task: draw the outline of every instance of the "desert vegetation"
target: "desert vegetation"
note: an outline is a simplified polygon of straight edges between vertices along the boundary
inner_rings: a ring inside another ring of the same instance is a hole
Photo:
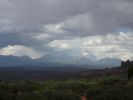
[[[25,81],[7,82],[0,82],[0,100],[81,100],[83,96],[87,98],[87,100],[133,100],[133,81],[131,80],[126,80],[116,76],[112,76],[108,77],[105,77],[94,80],[59,80],[41,81]]]

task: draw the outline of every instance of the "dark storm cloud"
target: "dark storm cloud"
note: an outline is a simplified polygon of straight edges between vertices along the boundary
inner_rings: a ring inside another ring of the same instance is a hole
[[[16,32],[21,33],[26,32],[24,33],[37,32],[42,32],[42,29],[45,25],[52,24],[64,23],[64,26],[60,28],[62,29],[69,32],[74,35],[77,34],[77,36],[87,35],[100,34],[104,33],[105,34],[109,32],[113,32],[119,28],[127,27],[129,28],[133,28],[133,22],[132,18],[133,14],[132,8],[133,10],[133,4],[131,0],[79,0],[27,0],[22,0],[24,1],[18,0],[11,0],[13,1],[5,0],[1,0],[0,2],[1,6],[0,13],[0,27],[1,25],[0,31],[3,32]],[[77,24],[79,25],[74,25]]]
[[[0,35],[0,47],[4,47],[4,46],[17,44],[20,45],[27,45],[27,46],[31,44],[33,45],[34,43],[34,41],[32,41],[32,44],[31,42],[30,35],[24,34],[10,33],[3,33],[1,34]],[[26,35],[26,36],[25,37],[25,35]]]
[[[126,39],[130,41],[130,36],[133,32],[120,34],[120,33],[115,31],[123,31],[122,29],[126,28],[132,30],[133,30],[133,1],[131,0],[0,0],[0,49],[6,47],[6,51],[10,49],[10,46],[6,45],[12,45],[11,48],[15,48],[15,49],[20,47],[21,44],[23,49],[27,49],[24,47],[28,47],[40,51],[47,52],[52,55],[58,52],[62,52],[62,55],[71,55],[73,51],[78,50],[78,54],[79,52],[84,54],[82,55],[87,55],[88,52],[81,52],[84,47],[80,46],[84,42],[90,39],[89,43],[93,42],[94,39],[97,42],[101,41],[101,38],[107,37],[108,42],[112,38],[118,42],[120,36],[126,43]],[[103,47],[99,48],[101,51],[105,48],[115,48],[115,46],[107,47],[104,45],[110,45],[102,42]],[[121,43],[119,44],[114,43],[119,47],[126,44]],[[132,46],[132,43],[127,47],[123,47],[129,52],[127,48]],[[112,34],[108,38],[108,33]],[[62,49],[66,51],[57,51]],[[117,35],[118,39],[114,39]],[[16,44],[18,46],[12,46]],[[84,40],[85,36],[87,39]],[[96,46],[94,49],[98,48]],[[3,49],[2,51],[1,55],[3,53]],[[93,37],[93,40],[90,38]],[[37,53],[32,53],[35,54]]]
[[[133,3],[125,0],[98,0],[90,0],[93,2],[89,3],[86,3],[86,7],[89,6],[87,11],[85,12],[87,13],[80,14],[76,16],[72,17],[72,19],[69,19],[64,22],[63,30],[70,31],[72,34],[80,36],[89,35],[102,34],[106,34],[110,32],[115,32],[117,29],[122,28],[133,28],[133,22],[132,18],[133,14],[132,8],[133,10]]]
[[[48,24],[52,23],[57,23],[66,19],[71,16],[82,13],[84,11],[83,9],[79,9],[80,7],[80,3],[74,0],[69,1],[63,0],[27,0],[29,1],[25,0],[21,1],[22,0],[11,0],[13,1],[6,0],[1,0],[3,1],[0,1],[2,10],[0,14],[1,17],[2,15],[1,21],[2,19],[1,26],[1,31],[10,31],[10,33],[12,29],[12,31],[23,32],[37,32],[41,31],[42,26]],[[5,26],[2,26],[3,25]]]

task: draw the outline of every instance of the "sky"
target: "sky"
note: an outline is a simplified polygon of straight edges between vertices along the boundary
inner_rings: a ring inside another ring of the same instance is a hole
[[[0,0],[0,55],[10,56],[9,55],[21,57],[22,56],[27,56],[33,59],[37,59],[42,57],[54,60],[66,61],[67,58],[70,61],[74,61],[72,60],[83,58],[87,59],[96,60],[107,58],[120,59],[125,60],[129,59],[133,60],[133,4],[133,0]]]

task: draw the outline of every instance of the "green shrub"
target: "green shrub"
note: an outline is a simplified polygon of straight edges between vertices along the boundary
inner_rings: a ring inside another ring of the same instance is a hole
[[[22,94],[17,96],[16,99],[17,100],[49,100],[44,96],[46,95],[41,94],[37,94],[33,93],[29,92],[31,93],[26,92],[28,93],[24,93]]]
[[[100,85],[114,85],[118,84],[121,80],[119,77],[115,76],[110,76],[112,77],[107,77],[97,80],[97,83]]]

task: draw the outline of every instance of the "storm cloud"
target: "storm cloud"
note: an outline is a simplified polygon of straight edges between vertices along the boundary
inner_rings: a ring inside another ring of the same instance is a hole
[[[133,39],[133,10],[132,12],[133,6],[133,0],[0,0],[0,51],[5,52],[2,50],[8,49],[9,52],[8,46],[9,47],[15,48],[19,46],[22,50],[26,49],[31,50],[35,53],[33,55],[28,53],[27,54],[23,53],[22,55],[26,55],[34,59],[37,53],[37,58],[41,57],[40,54],[50,54],[54,55],[58,54],[62,55],[62,57],[66,55],[72,57],[70,56],[76,57],[84,57],[93,59],[112,58],[117,58],[125,60],[128,59],[133,59],[133,55],[131,55],[133,43],[132,37]],[[16,53],[5,53],[11,55],[15,55]],[[1,52],[0,55],[4,55]],[[122,57],[121,53],[124,54]]]

